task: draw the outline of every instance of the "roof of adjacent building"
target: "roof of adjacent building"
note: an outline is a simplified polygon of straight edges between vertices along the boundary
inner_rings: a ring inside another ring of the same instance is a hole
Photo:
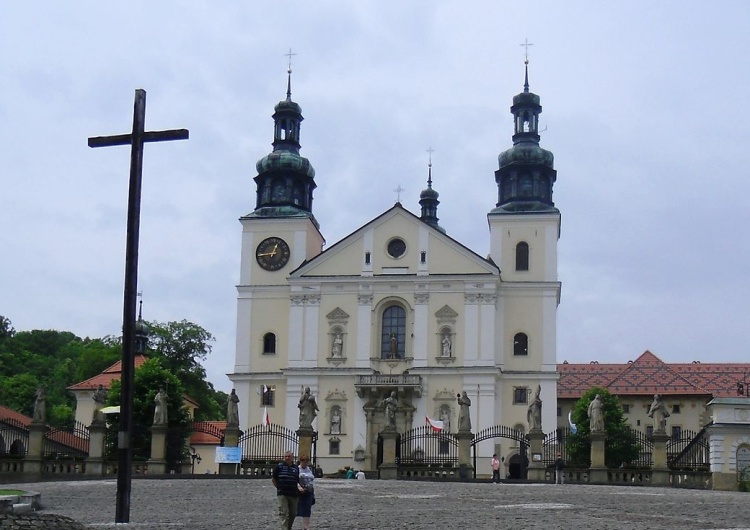
[[[66,388],[71,391],[84,390],[96,390],[100,384],[106,389],[110,389],[112,381],[121,379],[122,367],[122,361],[118,361],[102,372],[88,379],[70,386]],[[147,357],[143,355],[135,355],[134,360],[134,366],[136,369],[146,362]]]
[[[557,365],[560,376],[558,384],[558,399],[577,399],[592,386],[602,387],[619,396],[645,396],[654,394],[703,396],[707,399],[721,397],[733,397],[737,395],[737,383],[744,382],[745,374],[750,373],[750,363],[666,363],[649,351],[646,351],[635,360],[624,364],[602,364],[595,362],[584,364],[573,364],[565,362]]]
[[[202,421],[193,423],[193,431],[191,434],[189,441],[190,445],[218,445],[220,444],[223,431],[226,429],[227,421]]]

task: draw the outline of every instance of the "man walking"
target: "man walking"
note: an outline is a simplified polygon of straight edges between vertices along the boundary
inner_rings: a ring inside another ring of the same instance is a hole
[[[284,455],[284,460],[277,465],[273,470],[272,481],[277,490],[277,498],[279,515],[281,523],[280,530],[291,530],[297,513],[299,492],[302,489],[299,483],[299,468],[293,463],[293,453],[287,450]]]
[[[555,473],[555,484],[564,484],[564,461],[562,458],[561,453],[558,453],[556,459],[554,463]]]
[[[492,480],[495,484],[500,482],[500,462],[498,459],[496,454],[493,454],[491,463],[492,473]]]

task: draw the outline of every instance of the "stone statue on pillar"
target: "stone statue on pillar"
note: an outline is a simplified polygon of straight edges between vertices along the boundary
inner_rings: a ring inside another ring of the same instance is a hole
[[[32,420],[32,422],[37,423],[44,423],[46,420],[46,391],[44,386],[39,386],[36,391],[35,395],[35,399]]]
[[[92,398],[94,402],[94,409],[92,421],[94,423],[100,423],[105,422],[105,415],[100,411],[106,404],[108,396],[108,393],[104,386],[100,384],[95,392],[93,393]]]
[[[542,402],[540,398],[541,385],[538,385],[535,397],[527,409],[527,419],[530,431],[535,431],[542,430]]]
[[[393,430],[396,430],[396,415],[399,404],[396,391],[392,391],[389,396],[384,399],[381,404],[381,409],[385,409],[386,423],[385,428]]]
[[[603,402],[600,395],[598,393],[589,405],[588,410],[588,414],[590,422],[590,433],[601,433],[605,432],[604,419]]]
[[[670,414],[667,409],[660,394],[656,394],[648,412],[649,417],[653,418],[653,429],[654,433],[666,433],[666,418],[670,416]]]
[[[229,396],[228,395],[227,414],[227,426],[239,426],[239,414],[238,407],[239,399],[234,388],[233,387]]]
[[[311,393],[310,388],[306,387],[303,394],[299,400],[298,407],[300,409],[299,416],[299,429],[303,430],[306,429],[312,429],[312,423],[316,416],[319,409],[315,398]]]
[[[468,396],[466,391],[461,392],[463,393],[457,395],[457,402],[459,406],[458,425],[458,431],[471,431],[470,407],[472,403],[470,398]]]
[[[154,399],[155,405],[154,418],[153,425],[168,425],[167,405],[168,395],[162,386],[159,390]]]

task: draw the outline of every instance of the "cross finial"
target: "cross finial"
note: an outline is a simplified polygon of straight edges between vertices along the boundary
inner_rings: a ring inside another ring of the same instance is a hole
[[[396,189],[392,190],[397,193],[397,203],[400,203],[400,193],[406,190],[399,185],[401,184],[399,184]]]
[[[434,151],[434,150],[431,146],[425,151],[428,152],[428,153],[429,158],[428,165],[430,168],[432,164],[431,161],[431,156]]]
[[[525,53],[524,51],[525,57],[525,63],[528,64],[528,52],[529,47],[534,45],[533,43],[529,43],[527,38],[526,40],[525,38],[525,42],[520,44],[520,46],[525,48]]]
[[[293,53],[291,48],[290,48],[288,53],[284,54],[288,59],[288,73],[291,73],[292,67],[292,57],[298,55],[295,53]]]

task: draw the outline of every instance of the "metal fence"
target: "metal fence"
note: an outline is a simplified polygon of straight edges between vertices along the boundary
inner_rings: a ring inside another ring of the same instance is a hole
[[[458,467],[458,442],[454,435],[434,430],[428,425],[413,428],[400,436],[400,466],[429,466]]]
[[[698,432],[687,430],[682,430],[679,437],[670,439],[667,443],[667,462],[670,469],[708,470],[710,466],[710,453],[708,440],[705,428]]]
[[[570,428],[559,428],[547,434],[543,442],[542,451],[542,462],[547,466],[552,466],[557,458],[558,453],[565,462],[569,462],[571,453],[582,452],[577,447],[582,445],[584,452],[588,446],[584,440],[579,437],[574,436]]]
[[[238,444],[241,448],[243,468],[273,464],[283,461],[285,451],[291,451],[296,455],[298,450],[299,442],[297,432],[277,424],[270,425],[257,425],[249,428],[239,439]]]
[[[12,418],[0,418],[0,454],[4,457],[12,456],[15,457],[21,457],[26,454],[28,449],[29,435],[28,429],[20,422]]]
[[[88,456],[90,435],[87,426],[77,421],[71,421],[58,424],[50,425],[44,435],[43,440],[43,457],[50,459],[82,459]]]

